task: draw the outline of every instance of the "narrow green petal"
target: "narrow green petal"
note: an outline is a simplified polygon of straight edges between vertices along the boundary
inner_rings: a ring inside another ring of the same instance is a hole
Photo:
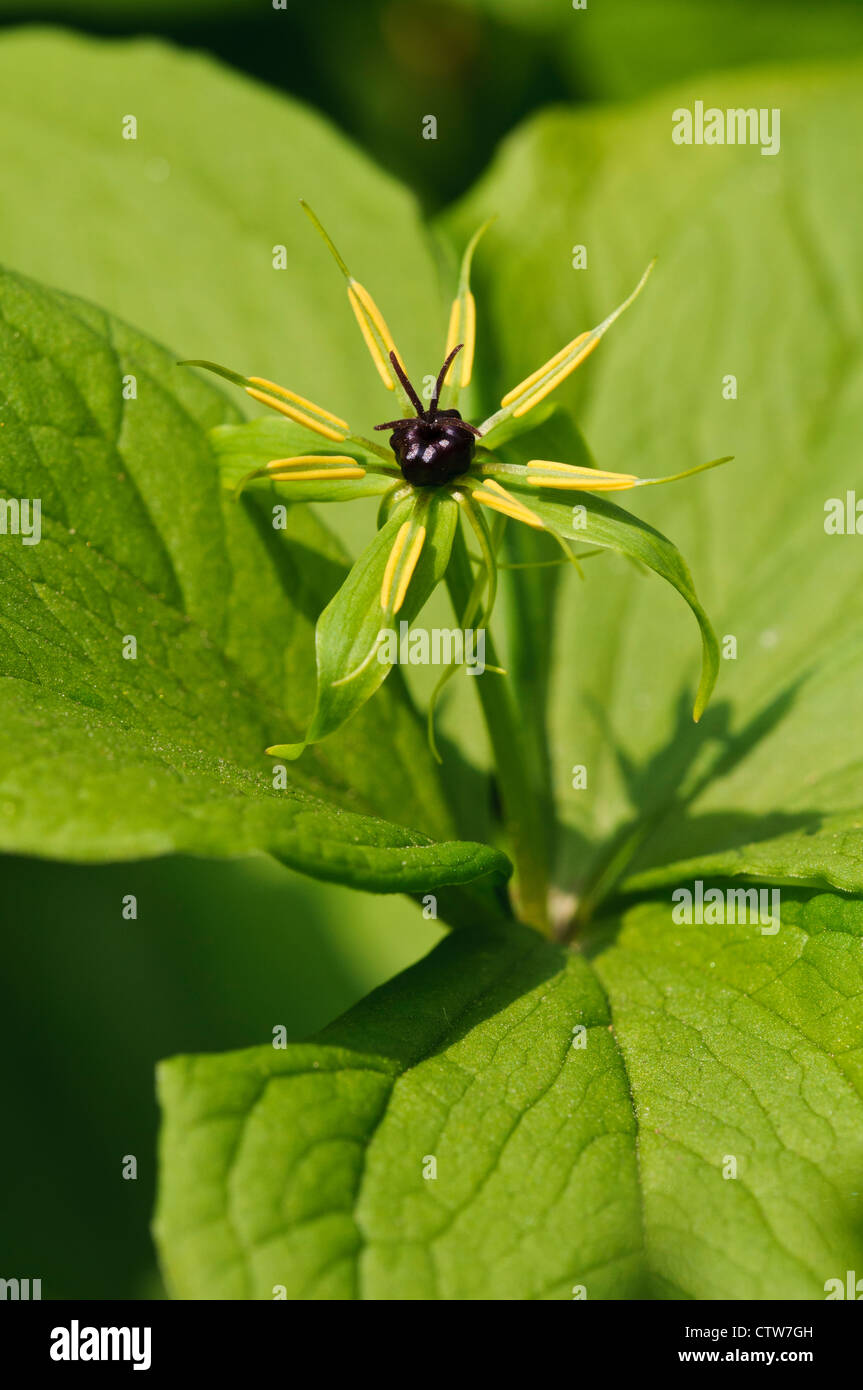
[[[365,478],[350,480],[333,478],[308,481],[275,482],[262,471],[273,459],[310,453],[309,436],[301,426],[275,417],[262,417],[242,424],[218,426],[210,431],[209,438],[218,463],[222,485],[235,495],[247,487],[270,492],[274,502],[337,502],[386,493],[394,484],[395,468],[389,473],[376,456],[370,456],[358,441],[352,439],[343,444],[329,446],[331,452],[351,457],[366,470]],[[328,452],[314,446],[314,452]]]
[[[711,624],[696,594],[690,573],[681,555],[671,541],[645,522],[604,498],[579,492],[577,504],[548,499],[544,494],[511,477],[506,481],[511,490],[529,497],[531,507],[541,518],[548,529],[569,542],[573,540],[615,550],[641,563],[672,585],[688,604],[699,626],[702,646],[701,674],[693,708],[693,718],[697,723],[705,709],[717,679],[719,667],[719,645]],[[579,526],[574,530],[574,504],[579,507]]]
[[[340,589],[320,615],[316,630],[318,685],[316,706],[304,745],[284,745],[301,749],[328,736],[345,723],[377,690],[391,670],[391,662],[379,659],[378,640],[381,631],[402,621],[412,622],[447,569],[457,517],[457,505],[447,493],[413,492],[399,504],[354,565]],[[424,541],[398,612],[393,616],[393,602],[400,584],[398,575],[392,576],[389,610],[382,608],[381,598],[384,579],[399,533],[406,522],[425,525]]]
[[[475,349],[476,327],[476,307],[470,284],[470,274],[474,252],[481,237],[496,218],[491,217],[478,228],[469,241],[462,259],[458,290],[452,305],[444,357],[448,357],[457,344],[463,344],[462,357],[455,363],[450,380],[444,390],[444,405],[457,406],[460,389],[468,386],[471,380]]]
[[[596,327],[580,334],[539,368],[533,372],[503,397],[500,409],[485,421],[481,427],[484,434],[512,416],[520,417],[532,410],[565,380],[595,348],[608,330],[640,294],[655,264],[655,260],[649,264],[632,292]]]

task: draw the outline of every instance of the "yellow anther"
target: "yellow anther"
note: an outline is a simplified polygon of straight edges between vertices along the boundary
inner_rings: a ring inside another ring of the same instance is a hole
[[[464,347],[462,352],[463,362],[461,374],[461,384],[464,388],[470,383],[475,350],[476,332],[476,305],[474,295],[470,292],[466,295],[463,334]]]
[[[245,391],[254,399],[283,414],[295,422],[319,434],[336,442],[342,442],[347,436],[348,430],[336,430],[272,395],[253,387],[246,386]]]
[[[330,464],[354,467],[360,467],[351,456],[329,455],[317,455],[305,455],[276,459],[269,461],[266,466],[268,470],[297,467],[309,464],[313,465]]]
[[[396,384],[388,354],[396,351],[394,340],[384,319],[368,291],[358,281],[352,280],[348,284],[348,298],[373,361],[384,385],[390,390],[395,390]]]
[[[459,367],[457,363],[458,384],[460,388],[468,387],[471,379],[476,337],[476,305],[472,292],[468,291],[464,297],[457,297],[452,304],[445,354],[446,358],[459,342],[463,343]]]
[[[558,461],[541,460],[537,459],[528,461],[527,468],[540,468],[553,470],[568,473],[593,474],[599,471],[582,466],[566,464]]]
[[[409,519],[403,523],[396,536],[383,576],[381,595],[381,608],[388,611],[394,580],[398,570],[399,577],[392,607],[393,615],[401,608],[425,541],[426,527],[420,526],[417,530],[406,555],[404,554],[412,528],[412,523]],[[399,568],[404,555],[404,568]]]
[[[556,489],[580,489],[594,491],[603,491],[626,490],[636,485],[638,481],[637,476],[544,460],[530,460],[527,465],[528,470],[534,470],[533,475],[529,472],[525,481],[532,486]],[[548,470],[559,476],[548,477],[543,475],[543,470]]]
[[[496,511],[513,519],[539,529],[544,529],[544,524],[540,517],[508,492],[494,480],[485,478],[481,488],[472,490],[472,495],[475,500]]]
[[[491,509],[515,520],[539,529],[543,529],[543,524],[540,518],[533,513],[528,511],[511,507],[494,495],[478,490],[473,493],[475,499]]]
[[[253,376],[248,378],[249,382],[256,386],[265,388],[269,392],[274,393],[299,406],[304,407],[336,426],[344,430],[346,434],[350,432],[349,424],[339,417],[310,401],[300,395],[266,379]]]
[[[270,474],[271,480],[279,482],[297,482],[319,480],[345,480],[349,479],[358,480],[366,477],[366,471],[359,467],[346,468],[320,469],[313,469],[305,471],[294,471],[282,474]]]
[[[579,366],[594,349],[607,330],[635,299],[643,287],[653,267],[652,261],[633,291],[601,324],[575,338],[536,371],[532,373],[504,396],[501,403],[501,410],[516,417],[523,416],[554,390]]]
[[[385,568],[382,584],[381,597],[381,606],[385,611],[388,607],[393,577],[412,525],[409,520],[402,524],[397,534]]]
[[[384,318],[369,292],[352,275],[346,263],[316,215],[305,201],[301,199],[301,205],[327,246],[346,280],[349,302],[356,318],[371,357],[384,385],[390,390],[395,390],[397,385],[389,359],[389,352],[397,352],[394,341]]]
[[[483,487],[487,489],[492,490],[495,494],[504,499],[512,506],[528,511],[526,505],[517,498],[512,496],[499,482],[491,478],[486,478],[483,482]]]
[[[404,562],[404,567],[401,574],[393,605],[393,614],[397,613],[402,606],[412,577],[422,551],[426,535],[426,527],[420,526]]]
[[[587,337],[589,333],[585,332],[576,337],[543,365],[531,374],[510,391],[502,398],[501,405],[505,407],[511,404],[528,389],[540,381],[546,373],[562,362],[565,357]]]
[[[599,335],[584,343],[580,351],[573,357],[561,365],[545,383],[541,385],[516,406],[513,413],[516,418],[525,414],[555,389],[577,368],[596,347],[601,339]],[[590,335],[582,335],[580,339],[573,340],[573,344],[569,345],[568,351],[572,350],[575,345]]]
[[[389,390],[395,390],[395,382],[392,375],[389,364],[380,347],[364,315],[361,307],[351,287],[348,288],[348,296],[367,347],[371,357],[385,387]]]
[[[388,352],[396,350],[392,336],[386,323],[380,311],[368,291],[358,282],[354,280],[351,286],[356,297],[364,307],[385,344]]]
[[[470,276],[473,257],[477,244],[495,218],[490,218],[476,230],[465,249],[460,270],[458,292],[451,308],[446,347],[444,356],[448,357],[458,343],[462,343],[463,347],[451,381],[455,397],[458,390],[468,386],[471,380],[476,338],[476,306],[474,297],[470,289]]]

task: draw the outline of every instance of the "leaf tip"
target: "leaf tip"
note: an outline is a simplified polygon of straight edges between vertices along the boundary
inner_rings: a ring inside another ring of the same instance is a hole
[[[693,722],[697,724],[699,723],[710,699],[715,682],[715,678],[707,689],[702,688],[697,692],[693,708]]]
[[[265,755],[276,757],[282,757],[289,761],[295,761],[300,757],[307,747],[307,743],[305,741],[301,743],[276,745],[269,747],[265,750]]]

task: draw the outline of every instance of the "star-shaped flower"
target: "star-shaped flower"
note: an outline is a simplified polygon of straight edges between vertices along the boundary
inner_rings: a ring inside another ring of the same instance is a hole
[[[458,408],[459,393],[471,382],[476,336],[476,306],[469,282],[473,254],[488,222],[475,233],[464,254],[457,293],[452,306],[443,362],[427,405],[411,383],[383,315],[367,289],[355,279],[314,213],[304,206],[346,279],[348,299],[383,386],[399,398],[405,414],[374,427],[389,432],[389,446],[354,433],[346,419],[263,377],[245,377],[206,360],[185,363],[213,371],[244,388],[249,396],[327,442],[328,450],[273,458],[247,475],[239,486],[259,477],[287,485],[298,501],[335,501],[382,492],[378,532],[320,618],[317,626],[318,701],[305,741],[268,748],[271,755],[292,758],[342,725],[376,690],[391,668],[381,653],[381,640],[397,614],[409,621],[419,611],[450,564],[461,515],[479,550],[468,601],[460,617],[463,627],[488,624],[495,599],[501,529],[508,519],[551,534],[580,573],[571,516],[560,504],[562,494],[584,494],[582,512],[606,523],[596,535],[587,530],[581,539],[624,551],[659,572],[678,589],[692,608],[701,629],[704,663],[693,716],[698,720],[715,682],[718,660],[715,635],[694,593],[687,569],[673,546],[654,530],[596,496],[681,479],[728,460],[721,458],[657,480],[539,457],[517,464],[498,456],[508,440],[527,429],[521,422],[588,357],[608,330],[641,292],[654,264],[649,265],[631,294],[596,327],[583,332],[502,397],[499,409],[476,426],[463,418]],[[620,520],[630,523],[631,537],[622,539]]]

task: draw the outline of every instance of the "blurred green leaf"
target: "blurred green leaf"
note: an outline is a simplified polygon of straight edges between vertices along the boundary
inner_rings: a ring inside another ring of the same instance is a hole
[[[483,386],[490,405],[498,382],[517,381],[620,298],[649,254],[660,255],[652,280],[626,318],[558,394],[574,412],[600,467],[656,477],[727,452],[734,464],[672,487],[638,492],[638,510],[680,547],[725,652],[717,694],[697,730],[689,725],[691,647],[666,594],[628,568],[592,561],[584,585],[561,585],[551,760],[563,820],[560,879],[578,893],[609,890],[623,874],[734,849],[735,873],[758,872],[765,860],[744,846],[799,831],[807,873],[833,882],[831,839],[815,834],[826,815],[859,811],[863,707],[850,693],[863,683],[862,563],[852,538],[824,534],[825,502],[857,487],[863,412],[861,349],[863,266],[856,230],[861,214],[860,186],[847,176],[863,134],[859,63],[834,68],[744,73],[674,90],[625,111],[556,112],[537,117],[508,142],[477,192],[447,221],[460,244],[491,210],[500,214],[475,265],[480,311],[478,362],[492,342],[495,374]],[[671,140],[672,112],[699,97],[726,107],[780,108],[783,144],[773,159],[751,146],[677,147]],[[840,886],[863,889],[862,851],[855,871],[846,857]],[[572,245],[587,246],[588,270],[572,269]],[[575,764],[587,767],[587,788],[572,788]],[[797,849],[784,840],[789,875]],[[723,394],[730,375],[736,379],[736,399]]]
[[[809,0],[761,0],[757,7],[745,0],[623,0],[579,9],[569,0],[453,0],[462,9],[494,20],[524,34],[530,32],[542,38],[547,61],[568,86],[573,97],[591,100],[631,99],[696,73],[714,74],[720,69],[764,62],[781,63],[822,58],[842,58],[863,49],[863,18],[855,0],[822,0],[814,7]]]
[[[7,1133],[15,1136],[0,1151],[0,1220],[4,1265],[39,1272],[43,1299],[137,1299],[155,1297],[155,1257],[149,1230],[154,1198],[157,1114],[152,1073],[157,1060],[178,1051],[231,1049],[270,1040],[273,1026],[284,1025],[291,1040],[301,1040],[429,950],[442,937],[441,923],[425,919],[419,907],[402,897],[370,895],[296,875],[266,856],[234,862],[175,857],[98,866],[3,858],[4,900],[21,908],[4,916],[4,969],[0,987],[0,1040]],[[123,1181],[123,1155],[137,1156],[137,1179]],[[129,893],[136,898],[136,919],[123,915]]]
[[[591,14],[574,10],[569,0],[368,0],[361,8],[350,0],[328,0],[326,25],[312,7],[289,4],[278,10],[265,0],[0,0],[0,13],[9,22],[62,21],[99,33],[135,35],[143,27],[189,49],[203,49],[272,87],[313,105],[388,169],[420,193],[426,205],[443,206],[470,186],[485,167],[497,143],[531,111],[543,105],[630,98],[698,72],[707,76],[724,67],[841,57],[863,50],[863,14],[856,0],[759,0],[633,0],[591,5]],[[422,115],[431,111],[438,117],[439,139],[421,140]]]
[[[0,14],[11,14],[22,18],[26,6],[26,18],[30,20],[42,15],[55,19],[60,15],[66,16],[70,22],[79,22],[107,17],[116,22],[138,23],[145,19],[151,24],[161,19],[167,20],[178,15],[190,18],[210,18],[247,12],[251,9],[250,0],[28,0],[0,0]]]
[[[305,872],[380,891],[426,891],[507,869],[504,856],[479,844],[445,841],[360,813],[371,784],[351,786],[333,756],[280,783],[262,751],[287,729],[302,732],[293,700],[291,629],[272,624],[274,606],[290,616],[295,597],[281,593],[263,538],[221,487],[204,428],[230,409],[210,387],[178,371],[167,354],[99,311],[8,274],[0,276],[0,475],[5,493],[41,503],[41,536],[34,545],[7,534],[2,549],[3,703],[0,838],[6,850],[90,861],[178,852],[235,856],[266,850]],[[352,741],[392,790],[399,776],[399,740],[388,723],[374,748]],[[423,749],[423,732],[409,714],[402,731],[417,744],[402,774],[412,781]]]
[[[449,303],[438,294],[435,262],[413,198],[318,115],[208,59],[151,40],[99,42],[56,30],[19,30],[0,39],[0,148],[6,196],[0,238],[0,258],[9,266],[92,300],[175,348],[179,356],[220,361],[240,373],[270,378],[333,410],[365,436],[379,420],[391,418],[393,398],[381,385],[350,309],[342,277],[298,204],[305,197],[320,216],[356,275],[375,297],[411,375],[438,371]],[[123,139],[124,116],[137,120],[137,139]]]
[[[156,1233],[169,1286],[176,1297],[273,1299],[281,1285],[289,1299],[571,1299],[579,1285],[595,1298],[800,1299],[823,1297],[824,1283],[863,1259],[858,1193],[863,1151],[861,956],[863,908],[827,897],[783,905],[782,931],[765,938],[752,926],[697,929],[672,926],[668,904],[644,904],[626,915],[618,943],[598,948],[593,964],[525,932],[456,934],[306,1045],[172,1059],[160,1069],[160,1095],[165,1114]]]

